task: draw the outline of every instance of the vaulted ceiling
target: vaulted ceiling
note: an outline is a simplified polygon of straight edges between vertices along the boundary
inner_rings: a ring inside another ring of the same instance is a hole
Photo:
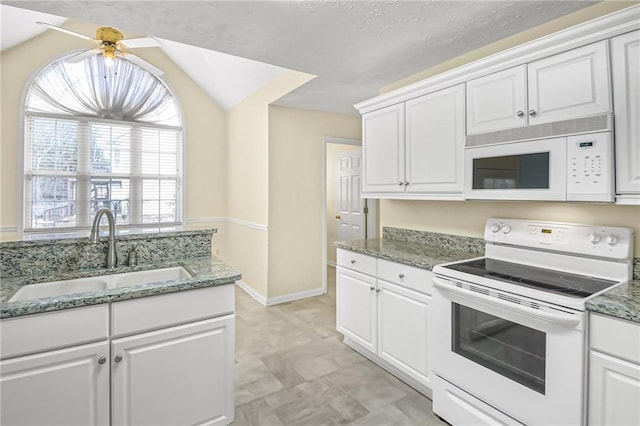
[[[598,2],[569,0],[517,1],[261,1],[95,1],[73,0],[19,1],[3,0],[4,4],[119,28],[134,33],[151,35],[163,39],[163,50],[226,109],[243,97],[232,94],[256,89],[286,68],[319,76],[278,101],[279,105],[351,114],[355,114],[352,104],[377,95],[380,87],[496,41]],[[230,82],[228,78],[241,75],[240,81]],[[216,80],[217,88],[205,83]],[[231,87],[225,95],[215,94]],[[3,18],[3,43],[5,31]]]

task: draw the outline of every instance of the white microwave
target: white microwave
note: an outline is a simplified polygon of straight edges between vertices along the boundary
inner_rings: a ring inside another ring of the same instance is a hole
[[[466,199],[505,200],[547,200],[570,201],[614,202],[614,187],[613,136],[611,131],[601,132],[523,141],[467,146],[464,153],[465,163],[464,195]]]

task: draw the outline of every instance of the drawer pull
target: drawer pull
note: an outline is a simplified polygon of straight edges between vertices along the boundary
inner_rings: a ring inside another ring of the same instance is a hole
[[[400,279],[402,279],[406,276],[405,275],[401,273],[398,275]]]
[[[351,260],[350,262],[351,264],[355,264],[356,262],[356,260]]]

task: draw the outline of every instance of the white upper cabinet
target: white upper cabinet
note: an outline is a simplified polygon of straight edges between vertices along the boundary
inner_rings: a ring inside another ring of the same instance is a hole
[[[404,148],[405,129],[404,124],[404,103],[387,107],[370,113],[363,116],[363,175],[363,192],[403,192],[405,159]]]
[[[463,181],[463,151],[465,134],[464,123],[464,86],[463,84],[423,96],[407,102],[405,106],[406,114],[406,159],[405,188],[407,193],[461,193]]]
[[[608,46],[607,40],[592,44],[528,64],[529,120],[530,125],[559,121],[611,112],[611,89],[609,69]]]
[[[634,31],[612,39],[612,61],[614,96],[616,147],[616,192],[618,196],[618,202],[640,204],[640,63],[640,31]]]
[[[383,197],[396,198],[460,198],[462,190],[462,166],[464,139],[464,84],[425,95],[401,104],[391,106],[363,115],[363,195],[370,198]]]
[[[526,82],[526,65],[516,67],[504,70],[484,77],[469,81],[467,85],[467,134],[483,133],[503,129],[519,127],[527,125],[526,113],[527,109]]]
[[[598,42],[523,65],[505,70],[467,82],[467,134],[476,134],[512,128],[578,118],[611,112],[611,89],[607,40]]]

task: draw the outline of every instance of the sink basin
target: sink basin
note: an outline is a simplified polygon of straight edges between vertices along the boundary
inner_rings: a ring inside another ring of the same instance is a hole
[[[51,297],[90,291],[98,291],[107,288],[107,281],[94,277],[86,278],[41,283],[22,286],[8,302],[36,299],[46,297]]]
[[[166,268],[107,275],[59,281],[40,283],[22,286],[8,302],[12,302],[65,295],[69,294],[95,291],[139,285],[159,282],[180,280],[192,277],[190,273],[182,267]]]

